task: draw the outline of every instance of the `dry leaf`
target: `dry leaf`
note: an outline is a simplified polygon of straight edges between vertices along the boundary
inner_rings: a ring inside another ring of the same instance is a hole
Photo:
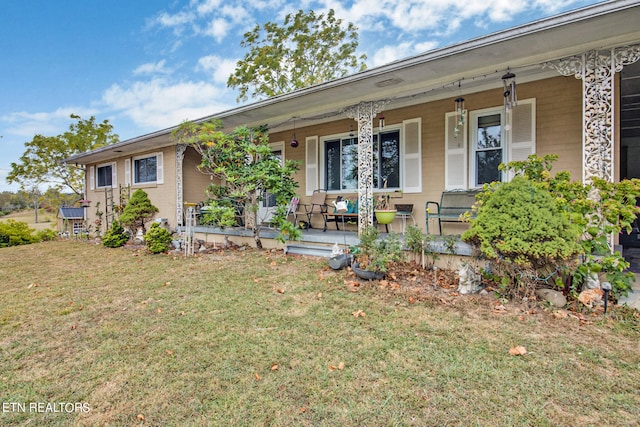
[[[306,407],[302,407],[300,410],[301,413],[305,413],[307,410],[307,408]]]
[[[516,356],[521,355],[525,355],[527,352],[526,348],[523,346],[518,346],[514,347],[509,350],[509,354]]]
[[[412,296],[410,296],[408,300],[409,302],[409,304],[414,304],[416,301],[414,297]]]
[[[71,326],[71,330],[76,330],[76,325],[74,324],[72,325]]]
[[[279,369],[279,365],[278,364],[274,364],[271,366],[271,370],[274,371],[275,371]]]
[[[157,310],[158,313],[161,313],[162,311],[161,307],[160,309],[159,307]]]
[[[261,379],[261,378],[258,373],[255,373],[255,380],[258,381]]]
[[[270,266],[276,266],[277,265],[276,261],[272,261],[270,264]]]
[[[339,371],[340,370],[343,370],[345,366],[344,363],[345,362],[340,362],[338,366]]]
[[[253,280],[255,283],[259,283],[259,278],[253,278]]]
[[[170,350],[166,350],[167,355],[171,355],[174,354],[174,351]]]
[[[553,317],[557,319],[564,319],[568,317],[568,313],[564,310],[559,310],[552,313]]]
[[[137,420],[141,422],[145,420],[145,419],[144,415],[140,414],[137,415]]]
[[[329,371],[333,371],[332,372],[336,370],[337,368],[336,366],[330,365],[328,367]]]
[[[318,293],[317,296],[317,298],[320,298],[318,299],[322,298],[323,294],[322,293]]]
[[[279,288],[275,291],[277,291],[277,293],[283,294],[285,292],[284,289]]]
[[[353,316],[357,318],[358,317],[365,317],[366,315],[366,313],[361,310],[357,310],[352,313]]]

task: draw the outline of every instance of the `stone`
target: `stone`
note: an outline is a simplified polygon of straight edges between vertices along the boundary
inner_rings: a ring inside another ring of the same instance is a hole
[[[597,274],[592,272],[590,272],[587,276],[585,281],[582,287],[582,290],[596,289],[600,289],[600,281]]]
[[[562,308],[567,304],[567,300],[565,296],[559,291],[554,290],[545,288],[536,290],[537,297],[544,301],[549,302],[553,306],[558,308]]]
[[[475,272],[473,268],[470,264],[463,264],[458,273],[459,275],[459,281],[458,292],[461,294],[472,294],[480,291],[481,287],[481,279],[480,275]]]

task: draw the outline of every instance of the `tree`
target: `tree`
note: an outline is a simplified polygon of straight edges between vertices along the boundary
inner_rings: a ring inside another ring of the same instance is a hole
[[[79,196],[83,197],[84,181],[84,171],[72,165],[65,165],[64,160],[75,154],[112,144],[118,141],[118,136],[112,133],[113,126],[106,120],[97,124],[95,117],[83,121],[80,116],[71,114],[70,118],[77,121],[71,124],[68,131],[58,136],[45,136],[38,134],[29,142],[25,143],[27,149],[21,157],[19,163],[11,163],[11,170],[7,177],[7,183],[19,183],[23,189],[30,189],[34,187],[39,187],[43,184],[50,184],[58,190],[70,190]]]
[[[241,46],[250,50],[237,64],[235,72],[230,76],[227,82],[228,87],[241,89],[237,101],[248,99],[247,93],[252,92],[252,98],[263,96],[271,97],[347,75],[352,72],[365,70],[366,55],[357,57],[355,53],[358,45],[357,27],[351,23],[342,29],[342,19],[336,19],[334,11],[330,10],[327,14],[316,15],[313,11],[306,13],[300,9],[295,15],[290,14],[286,16],[282,27],[275,23],[268,22],[261,28],[259,24],[250,32],[245,33]]]
[[[253,215],[250,227],[252,227],[257,248],[263,248],[259,237],[260,225],[257,220],[258,205],[266,193],[276,198],[276,210],[273,221],[289,239],[296,239],[296,231],[286,219],[286,206],[294,195],[298,184],[293,178],[293,174],[299,169],[298,163],[290,160],[283,162],[274,156],[268,143],[268,130],[265,126],[256,128],[240,127],[227,134],[221,131],[221,121],[214,120],[198,124],[191,122],[185,122],[173,133],[173,137],[181,142],[193,146],[202,158],[199,168],[202,172],[212,175],[217,181],[208,188],[208,193],[217,197],[212,203],[213,208],[234,209],[226,203],[230,200],[243,206],[245,210]],[[219,214],[219,218],[234,220],[236,215]],[[223,225],[233,225],[228,222]]]
[[[156,206],[152,205],[147,193],[141,189],[137,189],[132,195],[119,218],[119,222],[125,227],[129,228],[132,234],[135,234],[138,228],[141,227],[143,232],[146,232],[146,225],[154,216],[159,210]]]

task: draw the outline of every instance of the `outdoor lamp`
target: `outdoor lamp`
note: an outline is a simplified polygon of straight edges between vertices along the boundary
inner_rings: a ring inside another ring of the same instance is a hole
[[[608,295],[612,288],[611,283],[609,282],[603,282],[601,286],[601,287],[604,292],[604,312],[605,316],[607,312],[608,300]]]
[[[383,114],[380,114],[379,117],[379,128],[382,129],[384,128],[385,124],[385,118]]]

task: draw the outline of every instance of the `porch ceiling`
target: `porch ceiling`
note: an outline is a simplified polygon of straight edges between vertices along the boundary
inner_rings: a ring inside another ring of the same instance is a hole
[[[199,119],[203,121],[215,118],[222,119],[226,131],[242,125],[256,125],[266,123],[275,131],[291,129],[295,115],[297,128],[341,118],[340,111],[345,107],[367,101],[386,99],[390,101],[387,110],[481,90],[502,87],[501,76],[509,69],[516,73],[518,82],[533,81],[557,75],[553,70],[542,68],[544,62],[579,54],[588,50],[640,43],[640,6],[637,1],[624,0],[603,3],[439,49],[345,77]],[[111,159],[116,154],[126,155],[172,145],[170,134],[174,127],[138,137],[93,152],[72,156],[68,162],[87,163]]]

